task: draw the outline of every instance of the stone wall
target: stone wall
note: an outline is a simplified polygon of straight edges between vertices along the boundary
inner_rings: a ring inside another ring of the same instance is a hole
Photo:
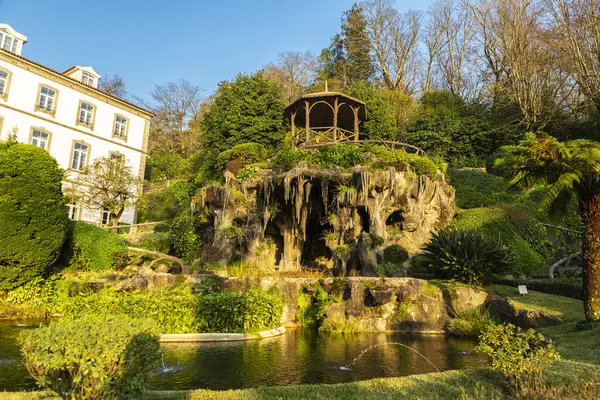
[[[349,277],[341,279],[275,278],[230,278],[223,280],[222,291],[244,291],[255,286],[267,290],[274,286],[278,287],[285,301],[282,325],[291,326],[301,326],[300,315],[301,310],[298,300],[301,293],[313,293],[318,285],[327,292],[335,290],[342,295],[341,302],[328,305],[325,309],[325,317],[344,318],[357,321],[368,331],[398,331],[424,333],[443,333],[451,314],[482,306],[486,300],[487,294],[462,286],[442,289],[424,280],[413,278],[386,278]]]

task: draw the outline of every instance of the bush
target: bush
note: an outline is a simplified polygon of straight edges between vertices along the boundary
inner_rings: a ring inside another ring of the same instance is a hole
[[[324,168],[328,168],[331,165],[335,165],[344,168],[351,168],[359,164],[366,163],[367,159],[360,147],[352,144],[337,144],[333,145],[320,147],[315,151],[309,154],[307,162],[310,164],[318,165]]]
[[[199,297],[198,311],[201,322],[201,332],[221,332],[258,331],[274,327],[280,323],[283,307],[283,299],[275,286],[270,290],[265,292],[257,288],[251,289],[243,293],[227,293],[211,294]]]
[[[383,255],[384,261],[393,263],[397,264],[401,264],[405,262],[409,257],[409,253],[401,246],[397,244],[394,244],[389,246],[384,249],[384,253]]]
[[[268,154],[266,149],[263,145],[256,143],[243,143],[245,144],[240,144],[233,147],[220,153],[217,158],[217,163],[221,169],[225,169],[228,162],[235,161],[239,162],[242,167],[255,163],[261,162],[266,160]]]
[[[299,162],[307,160],[310,153],[308,151],[296,148],[292,148],[287,146],[280,149],[275,155],[271,163],[274,168],[281,169],[285,171],[289,170],[295,167]]]
[[[112,269],[121,269],[127,266],[128,261],[127,252],[127,242],[120,236],[100,227],[80,221],[69,221],[69,225],[66,246],[66,260],[69,267],[75,270],[90,271],[104,271]]]
[[[488,326],[495,323],[487,309],[475,308],[474,309],[459,313],[449,320],[448,325],[446,329],[449,334],[456,336],[470,336],[477,337],[486,330]]]
[[[445,279],[452,279],[469,285],[480,286],[498,276],[512,271],[513,260],[508,249],[501,241],[489,239],[467,231],[454,231],[448,230],[434,234],[423,251],[416,259],[416,266],[422,270],[433,273],[436,278]]]
[[[202,237],[207,225],[206,221],[199,217],[187,215],[182,215],[173,221],[170,228],[170,246],[172,254],[187,260],[193,259],[202,245]]]
[[[243,293],[226,293],[194,294],[187,289],[178,288],[156,292],[143,291],[135,292],[125,292],[107,288],[96,293],[64,299],[60,310],[64,319],[77,319],[83,316],[95,316],[124,315],[134,318],[150,318],[156,322],[162,333],[232,332],[257,331],[273,327],[279,324],[283,307],[283,301],[276,287],[266,292],[259,289],[252,289]]]
[[[336,317],[325,317],[321,325],[318,329],[320,333],[325,332],[333,334],[343,334],[341,335],[363,332],[364,328],[360,320],[356,319],[349,319],[343,316],[338,316]]]
[[[141,398],[146,386],[148,376],[158,365],[161,359],[161,354],[157,331],[155,325],[148,321],[130,320],[121,316],[104,318],[89,317],[73,321],[63,321],[31,331],[24,332],[19,339],[24,357],[25,365],[40,387],[53,390],[63,398]]]
[[[61,189],[63,174],[56,162],[45,150],[31,145],[8,142],[0,145],[0,290],[10,290],[42,275],[59,257],[66,234],[67,217],[64,198]]]
[[[477,208],[466,210],[461,210],[450,226],[451,229],[464,230],[475,233],[490,239],[499,239],[509,248],[514,261],[515,271],[526,274],[538,269],[546,267],[546,257],[540,254],[530,245],[530,241],[538,240],[541,243],[548,241],[548,235],[543,235],[534,237],[528,236],[528,241],[517,225],[512,221],[511,216],[507,214],[507,210],[499,207],[492,207],[490,208]],[[535,220],[531,219],[529,223],[538,224]]]
[[[175,179],[183,177],[189,174],[190,166],[189,160],[185,158],[181,155],[176,153],[156,153],[148,155],[144,179],[152,181],[151,182],[169,179]]]
[[[560,357],[552,344],[541,334],[532,329],[524,331],[510,324],[502,324],[500,325],[489,325],[480,337],[480,344],[477,350],[489,356],[491,360],[491,367],[504,375],[515,395],[525,397],[529,394],[538,393],[545,385],[543,374],[544,370],[555,360]]]

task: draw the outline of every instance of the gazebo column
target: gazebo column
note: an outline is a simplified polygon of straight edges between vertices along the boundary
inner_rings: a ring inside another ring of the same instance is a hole
[[[338,122],[338,107],[339,109],[338,102],[338,98],[336,97],[334,101],[333,126],[333,142],[335,143],[337,142]]]
[[[294,148],[296,147],[297,141],[296,135],[295,132],[295,126],[296,112],[293,112],[291,115],[291,147]]]
[[[305,123],[305,131],[306,129],[305,136],[305,147],[309,145],[310,139],[310,106],[308,101],[305,101],[305,116],[306,114]]]
[[[359,139],[359,113],[360,105],[359,108],[354,108],[353,106],[354,118],[354,140],[356,143]]]

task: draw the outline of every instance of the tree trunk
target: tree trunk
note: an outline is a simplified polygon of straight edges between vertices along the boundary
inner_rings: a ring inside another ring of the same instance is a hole
[[[600,193],[588,201],[582,204],[582,219],[584,232],[582,248],[583,258],[583,275],[584,305],[585,315],[588,320],[600,320]]]

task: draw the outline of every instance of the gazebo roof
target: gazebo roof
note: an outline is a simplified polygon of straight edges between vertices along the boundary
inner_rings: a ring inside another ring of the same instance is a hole
[[[311,106],[320,103],[328,103],[332,108],[336,97],[338,100],[339,104],[344,104],[354,108],[358,109],[358,115],[361,120],[366,119],[366,107],[364,102],[340,92],[325,91],[323,92],[307,93],[295,101],[285,108],[285,114],[289,117],[295,112],[304,110],[305,102],[308,101]],[[324,104],[324,108],[317,107],[314,111],[316,115],[311,114],[311,119],[319,120],[331,118],[329,112],[325,111],[327,107]],[[340,106],[340,120],[350,120],[353,118],[351,114],[347,112]]]

